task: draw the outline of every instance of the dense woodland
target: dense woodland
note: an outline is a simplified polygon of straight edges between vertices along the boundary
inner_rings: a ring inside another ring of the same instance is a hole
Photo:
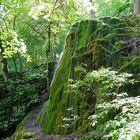
[[[97,140],[140,140],[140,15],[140,0],[0,0],[0,139],[5,140]]]

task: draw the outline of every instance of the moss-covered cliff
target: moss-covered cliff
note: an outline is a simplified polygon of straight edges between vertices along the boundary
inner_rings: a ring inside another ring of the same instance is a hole
[[[98,88],[92,91],[85,87],[77,86],[77,88],[81,88],[79,93],[72,92],[70,85],[72,85],[73,81],[81,80],[82,81],[85,77],[86,73],[91,71],[100,69],[102,67],[110,67],[120,73],[125,72],[134,73],[133,78],[136,78],[137,82],[134,84],[129,84],[121,87],[119,92],[125,91],[132,96],[140,95],[140,85],[139,81],[140,77],[140,54],[140,43],[139,39],[140,35],[139,30],[140,24],[140,20],[135,17],[131,17],[113,18],[107,17],[97,21],[83,21],[72,26],[71,30],[68,36],[67,36],[65,49],[51,86],[50,93],[49,105],[43,108],[48,111],[40,113],[45,114],[43,122],[43,131],[48,134],[53,133],[65,134],[74,133],[86,133],[93,130],[93,128],[90,124],[89,116],[95,114],[95,106],[97,102],[98,92]],[[96,81],[94,81],[94,86],[96,85]]]

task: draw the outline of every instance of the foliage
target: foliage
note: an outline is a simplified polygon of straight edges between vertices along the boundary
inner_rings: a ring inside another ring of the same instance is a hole
[[[14,130],[15,125],[20,122],[25,115],[26,115],[27,111],[29,111],[39,100],[39,98],[37,92],[37,88],[35,85],[31,85],[27,83],[27,84],[20,80],[16,79],[17,80],[13,79],[15,80],[10,80],[5,83],[7,86],[6,85],[7,91],[5,97],[1,98],[0,103],[0,117],[1,115],[0,122],[0,135],[2,135],[9,131],[10,129],[13,130]]]
[[[94,78],[99,82],[99,88],[97,96],[97,102],[95,107],[95,111],[94,115],[89,116],[88,120],[89,119],[92,127],[96,133],[92,133],[92,132],[88,135],[80,139],[81,140],[99,139],[108,140],[128,140],[136,139],[138,138],[136,137],[140,135],[139,128],[136,126],[139,125],[140,101],[140,96],[134,97],[128,97],[127,93],[122,93],[118,90],[121,86],[126,84],[129,83],[133,83],[137,82],[133,79],[129,78],[133,76],[131,74],[125,73],[118,74],[116,71],[112,71],[111,69],[99,69],[101,70],[91,72],[87,74],[85,79],[89,81]],[[98,98],[98,93],[100,96],[99,100]]]
[[[83,3],[79,0],[80,1],[73,0],[63,1],[65,0],[60,1],[50,0],[51,1],[47,1],[43,0],[45,1],[40,1],[35,4],[35,5],[31,10],[29,14],[33,19],[37,20],[41,17],[42,17],[47,21],[54,21],[61,22],[59,23],[64,25],[62,26],[65,26],[64,23],[66,24],[67,23],[72,24],[70,23],[77,22],[79,20],[83,20],[85,16],[86,16],[84,11],[82,10],[81,3]]]
[[[103,99],[105,102],[105,98],[111,99],[112,98],[113,100],[113,96],[117,96],[115,95],[119,92],[119,88],[124,85],[128,83],[132,83],[132,84],[134,83],[134,79],[128,79],[133,76],[131,75],[133,74],[124,73],[120,74],[119,75],[117,71],[114,71],[110,69],[111,68],[106,69],[103,68],[98,71],[93,71],[92,73],[88,73],[86,77],[87,79],[91,77],[93,77],[98,80],[97,81],[99,85],[99,93],[97,93],[103,97],[100,98],[106,97]]]
[[[132,74],[124,73],[119,74],[115,71],[111,70],[110,68],[106,69],[103,68],[97,71],[93,71],[88,73],[86,73],[86,71],[83,67],[79,66],[75,68],[76,71],[80,71],[81,74],[85,73],[85,74],[84,78],[78,80],[74,80],[70,79],[68,82],[67,88],[65,90],[67,91],[65,91],[68,96],[67,100],[68,104],[68,108],[66,108],[66,110],[68,114],[62,118],[62,127],[64,127],[68,129],[75,126],[80,120],[87,120],[88,124],[87,124],[82,123],[88,127],[85,129],[90,129],[91,126],[90,127],[89,123],[91,120],[88,122],[88,117],[91,118],[93,117],[95,119],[91,125],[95,127],[94,125],[97,123],[97,118],[99,119],[98,122],[97,126],[103,123],[108,119],[109,119],[109,114],[117,112],[117,110],[111,102],[114,98],[121,96],[121,94],[118,94],[119,90],[120,87],[128,83],[134,83],[134,80],[129,78],[133,75]],[[86,113],[86,115],[82,114],[85,109],[88,110],[88,114],[93,114],[94,110],[96,114],[89,117]],[[123,93],[122,95],[124,96],[127,94]],[[102,102],[106,102],[104,103],[102,105]],[[97,105],[95,108],[95,104]],[[99,114],[97,113],[100,112]],[[80,125],[79,128],[81,127]]]
[[[41,66],[37,66],[39,67],[35,68],[32,70],[27,71],[24,75],[25,80],[28,80],[26,81],[33,79],[39,79],[47,77],[48,73],[46,69],[45,71],[45,66],[43,65]]]
[[[11,133],[14,132],[15,129],[17,124],[23,119],[25,115],[39,103],[41,98],[39,93],[43,90],[46,89],[46,79],[47,73],[45,69],[44,70],[44,65],[43,65],[36,68],[35,67],[33,71],[28,71],[27,73],[23,73],[22,76],[18,75],[15,75],[15,73],[11,73],[11,78],[8,78],[7,81],[3,81],[3,83],[1,78],[0,87],[0,93],[1,91],[0,98],[0,137],[5,136],[6,136]]]
[[[1,8],[1,16],[0,20],[1,20],[2,33],[5,38],[3,41],[4,51],[3,53],[7,60],[8,57],[7,65],[9,72],[19,72],[26,71],[27,67],[32,68],[38,65],[43,64],[47,62],[51,62],[56,61],[63,49],[65,37],[69,29],[70,25],[78,21],[85,19],[86,15],[84,11],[82,10],[81,1],[72,0],[64,1],[59,1],[54,0],[48,1],[35,1],[33,0],[29,2],[26,0],[25,1],[21,0],[15,0],[13,3],[12,0],[8,1],[2,1],[0,6]],[[50,31],[50,36],[48,35]],[[49,28],[50,25],[50,30]]]
[[[27,58],[27,61],[30,61],[30,59],[29,55],[26,54],[27,50],[26,46],[23,40],[24,39],[18,39],[18,35],[17,34],[14,30],[10,29],[4,29],[0,32],[2,32],[1,37],[2,42],[2,46],[0,47],[2,47],[4,51],[1,50],[2,54],[4,58],[10,58],[15,54],[19,53],[21,56],[22,57]]]
[[[112,17],[117,16],[121,16],[126,15],[133,14],[133,0],[114,0],[116,1],[110,0],[93,0],[94,7],[92,8],[96,11],[95,12],[96,17],[101,18],[99,17],[110,16]]]

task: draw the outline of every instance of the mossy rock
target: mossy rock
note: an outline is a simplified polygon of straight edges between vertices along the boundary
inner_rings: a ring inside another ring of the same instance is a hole
[[[139,39],[139,33],[137,29],[140,25],[140,19],[132,16],[128,17],[113,18],[108,17],[98,20],[100,21],[91,20],[83,21],[76,24],[72,26],[71,30],[68,36],[67,36],[65,49],[57,70],[54,77],[50,90],[50,94],[48,110],[44,117],[43,127],[43,131],[48,134],[54,133],[61,134],[67,134],[76,132],[80,132],[79,133],[91,130],[91,128],[87,121],[89,116],[93,111],[94,113],[94,108],[96,100],[91,103],[90,108],[86,108],[85,102],[93,95],[88,96],[84,90],[79,93],[83,96],[72,95],[66,91],[68,84],[69,79],[78,80],[84,78],[84,73],[75,72],[75,68],[82,65],[86,65],[86,71],[88,72],[93,70],[97,70],[102,67],[111,67],[116,70],[120,72],[126,72],[134,74],[134,77],[137,77],[136,80],[140,80],[140,66],[139,62],[140,62],[139,56],[133,53],[134,46],[127,47],[129,42],[131,43],[135,37]],[[66,110],[72,106],[74,111],[79,113],[74,113],[74,115],[78,115],[80,119],[77,119],[73,124],[69,123],[70,127],[62,127],[66,124],[63,119],[69,117],[70,113]],[[134,93],[138,95],[140,91],[139,84],[138,82],[132,89],[136,89]],[[140,46],[138,41],[136,46]],[[132,57],[135,58],[132,61]]]

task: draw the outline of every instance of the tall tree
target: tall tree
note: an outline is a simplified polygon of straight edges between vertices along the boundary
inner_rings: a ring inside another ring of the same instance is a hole
[[[140,13],[140,0],[134,0],[134,13],[135,15],[139,15]]]

